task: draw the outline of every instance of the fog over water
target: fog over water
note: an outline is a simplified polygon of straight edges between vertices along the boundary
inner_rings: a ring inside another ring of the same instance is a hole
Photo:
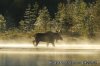
[[[5,41],[0,41],[0,66],[52,66],[50,65],[55,66],[83,66],[81,65],[86,66],[99,66],[100,64],[100,59],[99,61],[100,57],[99,58],[100,54],[100,47],[99,42],[94,42],[86,40],[85,41],[81,40],[77,40],[76,38],[76,40],[72,42],[68,40],[64,39],[63,41],[59,41],[56,43],[55,41],[55,47],[52,46],[52,44],[49,44],[48,48],[45,42],[40,42],[38,46],[36,47],[34,47],[33,42],[32,44],[31,40],[27,41],[26,40],[22,41],[18,40],[18,41],[13,40]],[[90,64],[86,64],[82,62],[86,62],[84,61],[91,62]],[[75,63],[77,64],[72,64]],[[79,62],[81,63],[78,63]]]

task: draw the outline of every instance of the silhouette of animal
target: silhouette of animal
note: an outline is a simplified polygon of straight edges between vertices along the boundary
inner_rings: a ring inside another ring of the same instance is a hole
[[[34,41],[36,43],[35,46],[39,46],[38,45],[40,41],[45,42],[46,42],[48,47],[49,43],[50,43],[54,46],[55,46],[54,42],[58,40],[63,40],[63,39],[59,33],[58,32],[54,32],[48,31],[49,32],[41,33],[37,33],[34,35],[35,39],[33,42],[34,45]]]

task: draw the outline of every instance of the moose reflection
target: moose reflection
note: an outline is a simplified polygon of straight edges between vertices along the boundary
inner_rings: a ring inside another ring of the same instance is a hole
[[[48,32],[42,33],[37,33],[34,35],[35,39],[33,42],[34,45],[34,41],[36,43],[35,46],[39,46],[38,45],[40,41],[45,42],[46,42],[48,47],[49,43],[50,43],[54,46],[55,46],[54,42],[58,40],[63,40],[59,32],[55,32],[49,31]]]

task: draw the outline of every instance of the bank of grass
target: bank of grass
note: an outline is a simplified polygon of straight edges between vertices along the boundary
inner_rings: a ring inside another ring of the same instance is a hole
[[[16,41],[23,42],[32,42],[34,39],[34,34],[38,33],[39,32],[44,32],[42,31],[35,30],[31,31],[23,31],[19,29],[13,29],[11,30],[0,32],[0,40],[7,41],[14,41],[18,42]],[[74,37],[67,35],[62,35],[63,39],[63,41],[67,43],[70,42],[72,43],[73,42],[88,41],[89,40],[85,37],[79,36],[81,37]],[[95,40],[97,40],[96,38]],[[92,39],[92,41],[93,41],[93,40]]]
[[[16,29],[12,30],[10,30],[2,32],[0,32],[0,40],[20,40],[27,39],[31,39],[35,33],[33,32],[35,31],[31,31],[27,32]]]

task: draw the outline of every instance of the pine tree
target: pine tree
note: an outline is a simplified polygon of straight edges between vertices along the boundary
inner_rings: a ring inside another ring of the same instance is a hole
[[[55,14],[55,19],[57,23],[58,24],[57,29],[63,31],[63,32],[67,32],[70,28],[72,25],[72,20],[71,13],[69,9],[70,9],[69,6],[69,4],[60,3],[58,6],[58,11],[56,15]]]
[[[91,5],[91,8],[89,9],[89,12],[91,16],[92,24],[91,25],[92,25],[90,29],[93,28],[92,30],[90,30],[89,34],[90,33],[90,38],[93,37],[94,34],[96,36],[98,37],[100,35],[100,8],[99,8],[100,7],[100,0],[97,0],[96,3]],[[93,34],[93,35],[92,35]]]
[[[94,29],[95,31],[95,24],[93,23],[95,23],[94,19],[95,15],[95,11],[93,10],[95,10],[93,5],[91,3],[90,6],[86,6],[88,5],[82,1],[78,1],[80,2],[75,2],[77,3],[73,4],[72,8],[73,6],[73,12],[72,17],[73,15],[74,26],[72,27],[72,31],[75,32],[81,33],[80,34],[84,37],[88,37],[86,38],[94,36],[94,31],[95,33]]]
[[[61,2],[58,6],[58,11],[56,15],[55,16],[56,21],[57,23],[57,27],[56,25],[57,30],[62,30],[62,26],[63,28],[62,23],[63,25],[65,18],[66,20],[66,12],[65,5],[62,3]]]
[[[88,37],[89,38],[93,38],[95,36],[96,28],[97,30],[97,25],[95,21],[96,13],[95,14],[96,10],[95,12],[95,7],[92,3],[88,9],[87,8],[87,13],[85,19],[86,23],[87,21],[87,25],[88,35],[87,33]]]
[[[76,2],[71,5],[73,13],[72,11],[73,22],[74,20],[73,26],[71,30],[72,32],[76,32],[82,34],[80,35],[86,36],[87,34],[87,30],[88,32],[87,27],[87,23],[88,22],[84,21],[86,14],[85,16],[86,12],[86,7],[87,9],[86,4],[86,2],[85,4],[82,0],[81,2],[78,1]]]
[[[26,10],[25,11],[24,16],[24,20],[20,22],[24,22],[20,24],[23,24],[23,30],[28,31],[32,30],[33,28],[34,30],[34,23],[35,23],[38,11],[38,7],[39,7],[37,3],[33,4],[29,4]]]
[[[39,5],[38,5],[37,1],[35,4],[32,4],[31,12],[30,19],[31,17],[30,28],[33,29],[34,29],[34,24],[37,18]]]
[[[29,30],[29,25],[31,21],[31,16],[30,18],[31,12],[31,4],[28,4],[28,6],[24,14],[24,30],[27,30],[25,31]]]
[[[94,13],[93,14],[95,15],[94,19],[96,26],[96,32],[100,32],[100,7],[99,9],[100,5],[100,0],[97,0],[97,1],[94,7],[94,11],[93,9]]]
[[[57,29],[64,31],[64,33],[69,31],[70,32],[73,34],[73,33],[77,33],[78,35],[82,35],[84,37],[90,37],[94,36],[96,25],[95,21],[96,15],[95,14],[95,10],[97,10],[93,4],[90,4],[89,6],[84,2],[82,1],[84,0],[77,0],[75,3],[67,4],[60,3],[58,6],[58,11],[56,15],[55,14],[55,18],[58,28]]]
[[[2,15],[0,15],[0,32],[5,31],[6,25],[5,21],[6,23],[6,21]]]
[[[51,20],[50,22],[50,16],[47,8],[45,7],[39,11],[37,19],[34,25],[35,25],[35,30],[41,31],[45,32],[50,30],[50,24]]]

